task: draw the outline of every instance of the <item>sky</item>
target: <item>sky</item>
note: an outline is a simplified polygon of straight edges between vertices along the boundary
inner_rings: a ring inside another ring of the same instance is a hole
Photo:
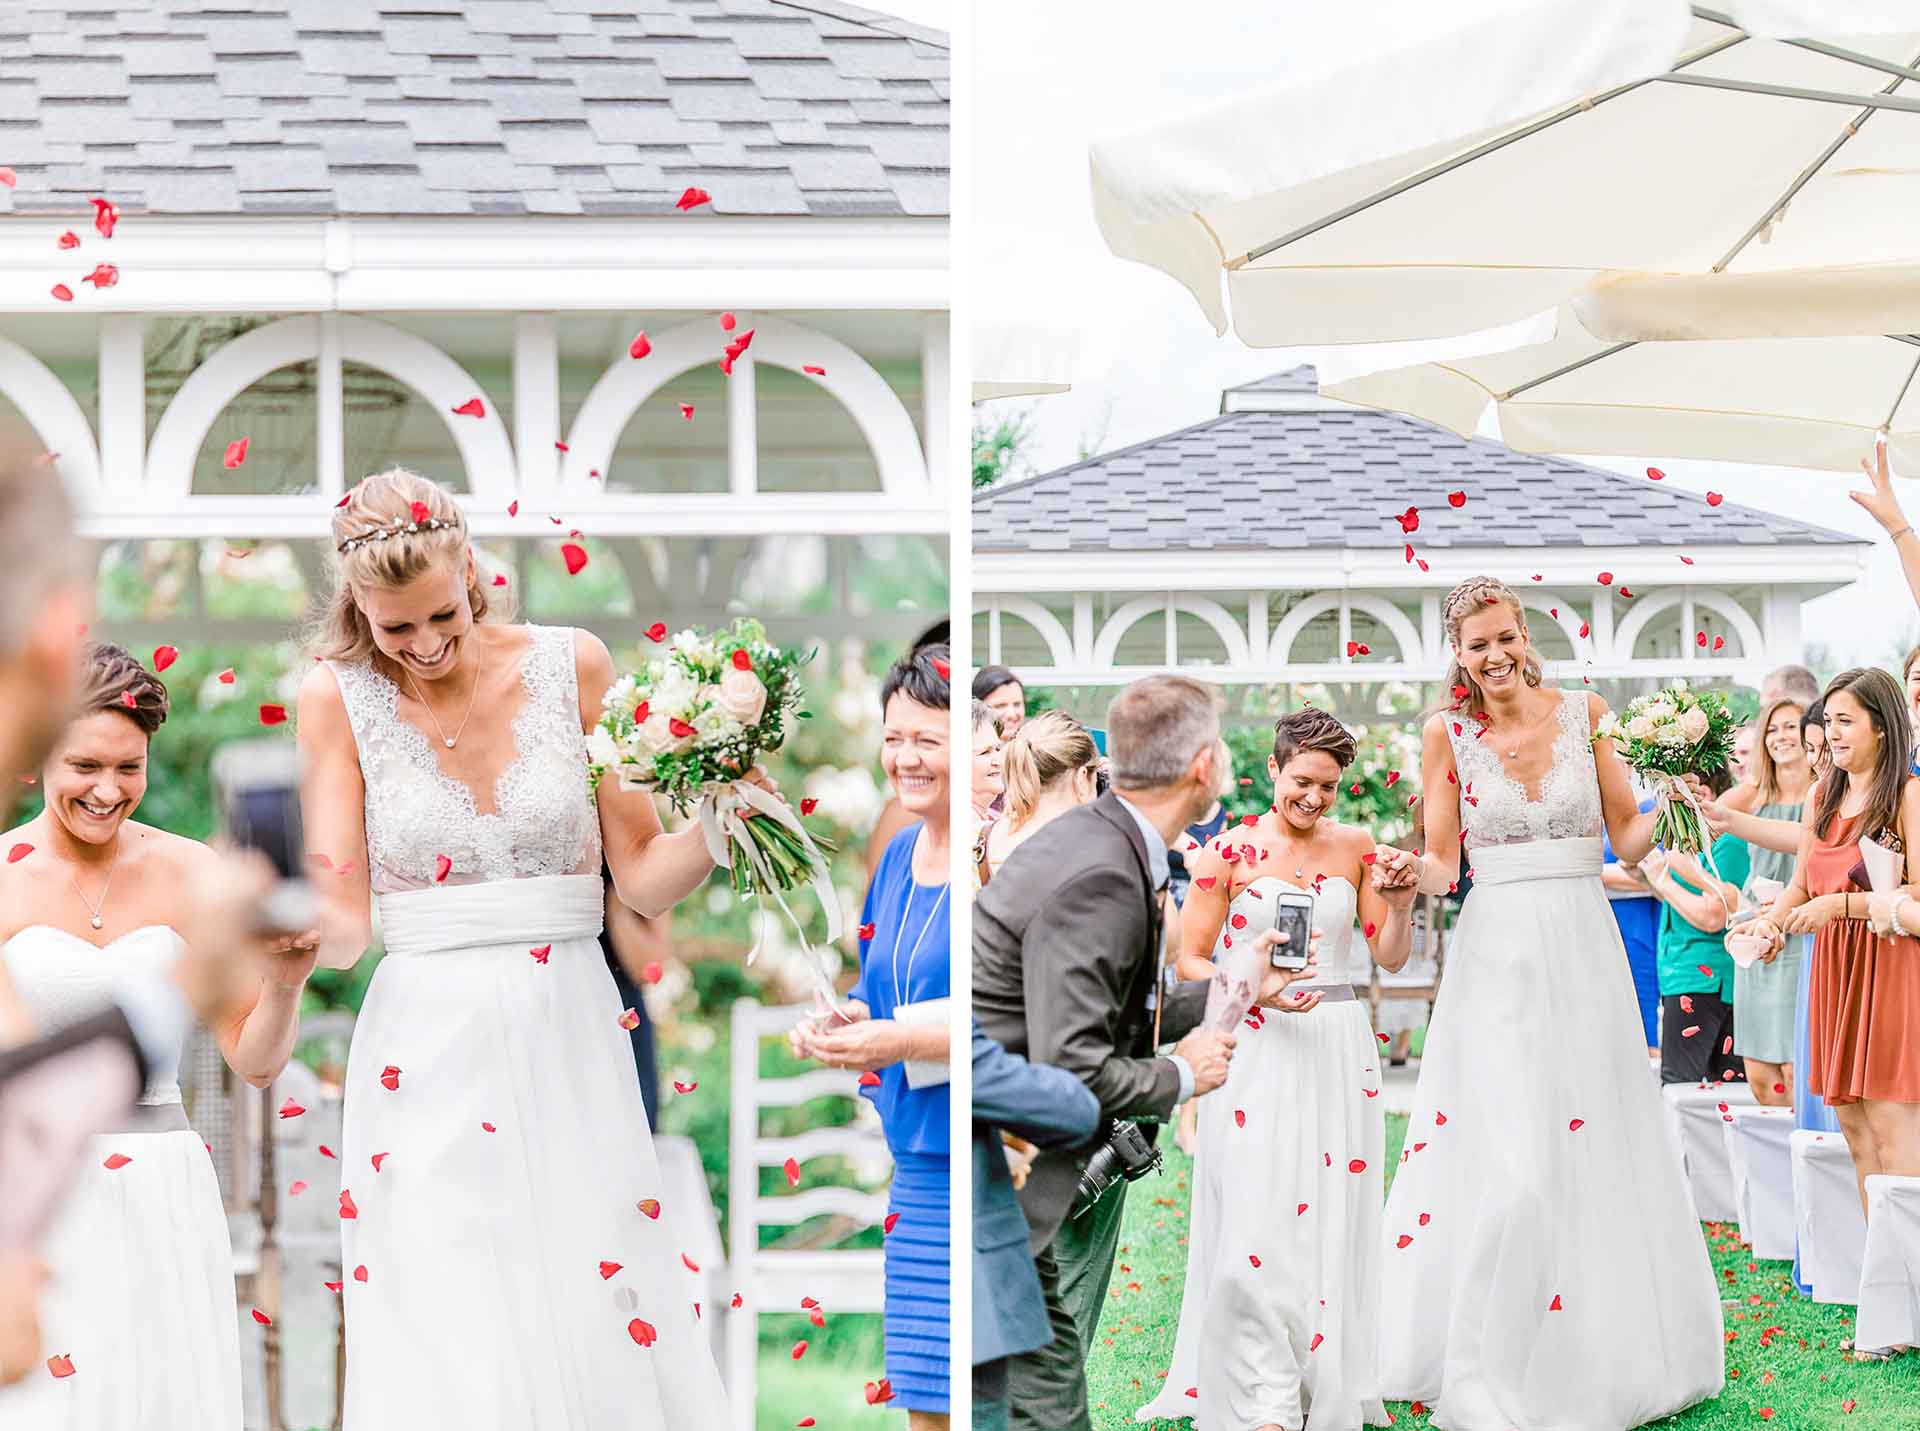
[[[861,7],[896,17],[909,22],[951,32],[954,0],[860,0]]]
[[[1081,5],[1036,5],[1027,0],[972,0],[970,58],[974,73],[972,221],[965,245],[976,321],[1073,330],[1082,359],[1074,392],[1026,403],[998,402],[977,410],[984,421],[1024,410],[1032,424],[1031,461],[1040,472],[1216,416],[1221,389],[1313,360],[1310,350],[1249,349],[1231,334],[1217,339],[1189,293],[1155,270],[1113,257],[1100,238],[1091,215],[1086,159],[1090,142],[1203,107],[1211,98],[1338,57],[1350,64],[1372,34],[1415,38],[1445,7],[1384,1],[1335,7],[1184,0],[1174,27],[1161,0],[1104,0],[1095,26]],[[1803,623],[1808,643],[1825,643],[1838,663],[1883,662],[1920,624],[1891,547],[1870,518],[1841,495],[1865,482],[1834,473],[1674,460],[1657,461],[1669,483],[1835,530],[1878,539],[1862,582],[1807,604]],[[1646,460],[1581,458],[1593,465],[1643,475]],[[1906,508],[1920,517],[1920,487],[1900,483]]]

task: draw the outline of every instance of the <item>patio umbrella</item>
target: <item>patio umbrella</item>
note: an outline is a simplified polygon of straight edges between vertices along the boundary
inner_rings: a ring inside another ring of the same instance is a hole
[[[1069,392],[1080,367],[1081,334],[1077,331],[1024,324],[979,323],[974,328],[970,401],[974,403],[1005,398],[1037,396]]]
[[[1884,431],[1895,468],[1920,473],[1920,338],[1908,333],[1800,338],[1732,338],[1677,342],[1612,341],[1595,337],[1565,309],[1552,339],[1505,351],[1462,356],[1349,377],[1323,366],[1321,390],[1326,396],[1420,416],[1468,437],[1480,430],[1489,407],[1497,411],[1501,440],[1518,451],[1542,453],[1691,458],[1853,472]]]
[[[1637,275],[1735,277],[1911,261],[1920,250],[1920,13],[1892,0],[1729,0],[1725,12],[1668,0],[1632,0],[1600,7],[1563,0],[1464,0],[1441,33],[1398,48],[1388,39],[1355,47],[1355,58],[1092,148],[1094,214],[1113,252],[1160,268],[1188,287],[1216,327],[1259,347],[1443,339],[1513,322],[1571,301],[1603,279]]]

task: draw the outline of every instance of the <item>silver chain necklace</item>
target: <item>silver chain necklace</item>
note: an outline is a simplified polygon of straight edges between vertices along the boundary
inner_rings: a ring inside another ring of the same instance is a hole
[[[68,870],[69,880],[89,914],[89,923],[94,930],[102,930],[104,923],[103,909],[110,890],[111,880],[117,864],[119,850],[116,836],[114,855],[110,862],[100,898],[97,904],[88,900],[74,875]]]
[[[427,711],[447,749],[453,749],[462,735],[475,707],[481,675],[480,655],[476,651],[476,670],[468,709],[459,726],[452,736],[448,736],[432,708],[420,690],[406,664],[401,664],[401,669],[417,699]]]

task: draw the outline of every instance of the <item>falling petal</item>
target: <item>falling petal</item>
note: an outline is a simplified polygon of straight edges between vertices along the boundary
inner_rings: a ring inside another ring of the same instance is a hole
[[[696,207],[711,203],[711,195],[703,189],[696,186],[689,186],[676,202],[676,208],[682,211],[689,211]]]
[[[657,1337],[656,1329],[649,1323],[641,1319],[636,1318],[628,1323],[628,1332],[633,1341],[642,1348],[648,1348],[655,1344]]]
[[[251,1314],[254,1321],[262,1326],[271,1327],[274,1323],[269,1315],[257,1308],[252,1308]]]
[[[132,1159],[125,1155],[117,1152],[107,1156],[102,1165],[106,1170],[117,1171],[130,1163]]]
[[[629,346],[629,356],[635,360],[646,358],[653,350],[647,335],[644,331],[640,331]]]
[[[800,1168],[796,1158],[789,1157],[783,1165],[785,1174],[790,1187],[798,1187],[800,1182]]]
[[[34,847],[31,843],[19,842],[10,847],[6,859],[9,864],[15,863],[24,858],[33,851]]]
[[[228,443],[223,460],[224,467],[229,470],[240,468],[246,459],[250,442],[250,437],[242,437]]]
[[[56,283],[50,290],[51,296],[55,299],[62,302],[71,302],[74,296],[73,292],[67,285]]]
[[[278,1110],[278,1117],[283,1120],[299,1117],[308,1110],[289,1096]]]
[[[693,420],[695,409],[693,404],[687,403],[680,403],[679,408],[682,418],[689,422]]]
[[[480,397],[476,396],[451,409],[455,415],[467,416],[477,418],[484,418],[486,414],[484,402]]]
[[[285,706],[278,704],[261,704],[258,711],[260,723],[269,726],[277,725],[283,723],[287,720],[287,712]]]

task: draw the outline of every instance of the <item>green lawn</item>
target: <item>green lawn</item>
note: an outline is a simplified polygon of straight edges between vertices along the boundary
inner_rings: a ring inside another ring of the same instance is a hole
[[[1851,1309],[1816,1305],[1792,1292],[1789,1262],[1752,1260],[1731,1226],[1705,1224],[1703,1229],[1726,1299],[1728,1388],[1718,1399],[1656,1424],[1665,1431],[1751,1431],[1765,1423],[1791,1431],[1910,1431],[1920,1424],[1920,1353],[1875,1365],[1857,1365],[1842,1359],[1838,1347],[1853,1329]],[[1096,1428],[1133,1427],[1132,1412],[1155,1394],[1172,1355],[1185,1270],[1191,1162],[1167,1141],[1165,1173],[1135,1185],[1129,1196],[1117,1260],[1131,1270],[1115,1273],[1108,1305],[1089,1357],[1088,1378]],[[1386,1165],[1390,1182],[1405,1131],[1405,1116],[1388,1116]],[[1429,1424],[1426,1414],[1410,1415],[1407,1403],[1388,1403],[1398,1427],[1423,1431]],[[1191,1423],[1183,1419],[1151,1423],[1168,1431],[1181,1431]],[[1780,1328],[1762,1348],[1762,1333]]]

